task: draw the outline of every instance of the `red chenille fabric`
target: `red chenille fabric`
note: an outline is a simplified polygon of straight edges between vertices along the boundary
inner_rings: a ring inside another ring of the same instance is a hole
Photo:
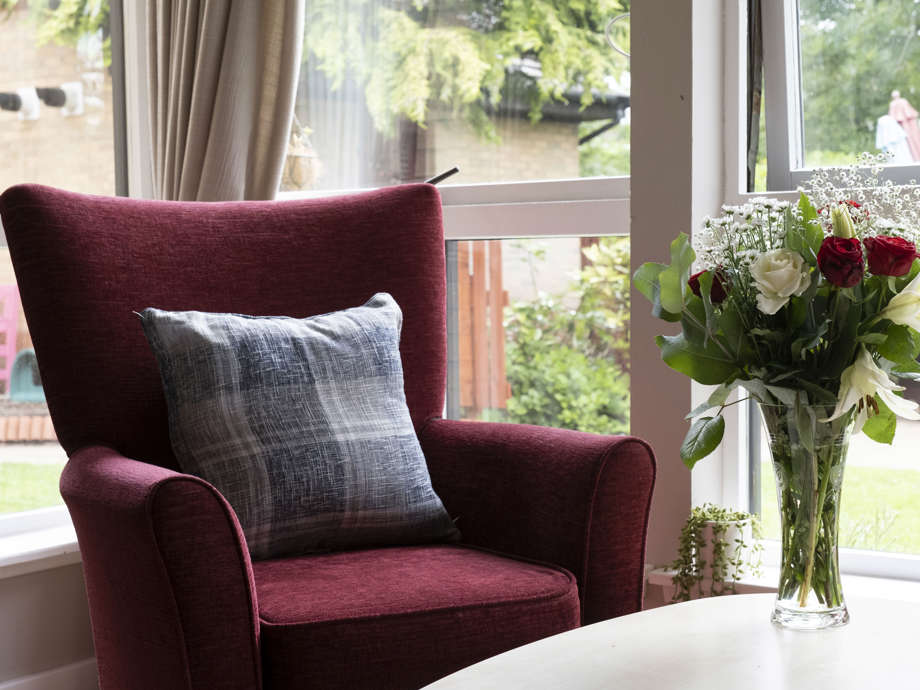
[[[465,542],[493,550],[561,565],[577,576],[582,604],[582,622],[586,624],[640,610],[644,591],[645,539],[656,469],[654,456],[648,444],[631,436],[616,437],[525,425],[432,420],[419,433],[434,488],[456,520]]]
[[[260,608],[265,686],[273,690],[377,688],[381,690],[417,688],[451,672],[511,648],[577,627],[579,619],[578,591],[573,575],[562,569],[515,560],[461,546],[435,545],[337,553],[255,563],[254,570]]]
[[[417,687],[490,655],[586,623],[641,609],[646,528],[655,474],[655,458],[646,443],[631,437],[613,437],[519,425],[442,421],[446,375],[445,257],[439,192],[429,185],[411,185],[341,197],[285,202],[188,203],[93,197],[25,184],[0,195],[0,212],[55,429],[70,458],[60,482],[80,543],[102,690],[230,690]],[[252,563],[234,511],[211,484],[176,471],[159,372],[134,311],[147,307],[301,317],[356,306],[380,290],[392,294],[404,313],[401,348],[407,401],[435,488],[463,535],[464,544],[374,549]]]

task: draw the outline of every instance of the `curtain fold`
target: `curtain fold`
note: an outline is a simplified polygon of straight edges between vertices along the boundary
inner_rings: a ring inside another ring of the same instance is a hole
[[[147,0],[147,70],[155,196],[160,199],[214,201],[274,198],[280,178],[287,146],[299,74],[304,21],[304,0]]]

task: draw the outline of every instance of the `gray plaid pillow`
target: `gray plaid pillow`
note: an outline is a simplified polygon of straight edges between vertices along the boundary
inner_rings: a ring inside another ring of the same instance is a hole
[[[140,314],[145,332],[158,361],[168,406],[171,442],[181,468],[213,484],[235,509],[253,557],[259,559],[323,550],[365,546],[421,543],[460,537],[433,488],[405,400],[399,344],[402,312],[390,294],[379,293],[361,307],[302,319],[146,309]]]

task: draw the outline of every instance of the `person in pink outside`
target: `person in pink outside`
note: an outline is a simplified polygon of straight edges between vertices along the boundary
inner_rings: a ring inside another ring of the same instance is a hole
[[[900,92],[896,90],[891,93],[892,99],[889,106],[889,115],[895,119],[901,126],[906,134],[910,150],[914,161],[920,160],[920,128],[917,123],[918,111],[913,108],[906,98],[901,97]]]

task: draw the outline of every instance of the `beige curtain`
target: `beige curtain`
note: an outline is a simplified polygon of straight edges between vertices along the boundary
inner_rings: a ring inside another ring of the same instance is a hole
[[[298,80],[303,36],[304,0],[147,0],[147,64],[155,196],[161,199],[210,201],[273,198],[277,190],[286,151]]]

